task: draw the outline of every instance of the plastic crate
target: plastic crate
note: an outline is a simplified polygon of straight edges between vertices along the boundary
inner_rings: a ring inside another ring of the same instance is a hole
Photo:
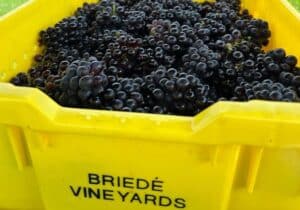
[[[33,56],[39,49],[37,45],[38,32],[72,13],[84,1],[78,0],[49,1],[43,0],[33,0],[17,10],[0,19],[0,82],[0,121],[0,209],[87,210],[149,210],[158,209],[219,210],[300,210],[300,104],[255,101],[244,103],[221,102],[214,105],[195,117],[184,117],[64,108],[58,105],[39,90],[31,88],[15,87],[7,83],[10,77],[30,66]],[[269,47],[284,46],[287,51],[300,57],[300,16],[285,0],[243,0],[243,6],[249,9],[254,16],[263,18],[269,21],[273,35]]]

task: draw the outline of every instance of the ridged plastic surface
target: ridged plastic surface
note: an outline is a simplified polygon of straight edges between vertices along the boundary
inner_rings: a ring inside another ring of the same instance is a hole
[[[72,13],[84,1],[78,0],[50,1],[42,0],[32,0],[24,6],[0,19],[0,81],[0,122],[0,209],[53,210],[97,210],[101,209],[120,210],[184,209],[191,210],[300,210],[300,104],[253,101],[246,103],[221,102],[214,105],[195,117],[182,117],[62,108],[40,91],[32,88],[20,88],[6,83],[10,77],[29,68],[34,54],[39,50],[37,44],[38,32]],[[286,1],[272,0],[243,0],[243,6],[249,9],[254,16],[268,20],[273,34],[269,48],[284,47],[288,52],[300,58],[300,49],[297,45],[300,41],[300,16]]]

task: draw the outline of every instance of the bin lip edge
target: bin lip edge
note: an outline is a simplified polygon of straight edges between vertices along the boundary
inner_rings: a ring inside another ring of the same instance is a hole
[[[146,113],[130,112],[96,109],[69,107],[63,106],[59,104],[45,93],[37,88],[31,87],[19,87],[7,82],[0,82],[0,100],[4,100],[1,96],[5,95],[6,99],[8,98],[12,98],[20,100],[24,100],[24,103],[28,103],[34,108],[40,107],[40,104],[30,103],[28,99],[43,101],[40,99],[42,98],[48,102],[49,102],[49,106],[53,106],[57,111],[55,112],[65,112],[69,114],[76,113],[81,113],[86,112],[86,114],[99,115],[104,115],[111,114],[115,116],[120,115],[124,115],[125,117],[142,116],[154,117],[174,119],[191,119],[195,118],[212,109],[215,109],[215,112],[221,113],[225,113],[234,107],[242,108],[242,110],[244,106],[245,111],[254,111],[248,108],[255,108],[258,110],[262,110],[266,107],[280,109],[286,106],[300,106],[300,102],[292,102],[272,101],[262,100],[238,101],[219,101],[215,103],[204,109],[204,110],[193,116],[175,115],[164,114]],[[9,90],[9,96],[7,96],[7,90]],[[223,108],[224,109],[218,109]]]
[[[259,146],[282,146],[287,147],[295,145],[300,147],[300,142],[295,138],[289,138],[292,131],[296,136],[300,134],[299,128],[300,124],[300,103],[257,101],[243,102],[218,102],[209,107],[194,117],[183,117],[179,116],[150,114],[123,112],[66,108],[58,105],[44,93],[34,88],[22,88],[16,87],[11,84],[6,84],[0,83],[0,109],[2,113],[9,113],[0,115],[0,125],[15,126],[40,133],[69,134],[73,134],[99,136],[113,138],[133,139],[140,140],[183,143],[204,144],[249,144]],[[262,132],[246,132],[254,128]],[[289,135],[288,139],[279,139],[284,135]],[[276,130],[283,127],[283,130]],[[235,132],[238,127],[239,132]]]
[[[19,87],[7,82],[0,82],[0,97],[0,101],[10,98],[20,100],[24,103],[28,103],[32,108],[36,109],[37,107],[41,107],[41,104],[30,102],[30,98],[33,101],[38,101],[47,100],[47,103],[55,109],[57,113],[78,114],[85,114],[82,112],[86,112],[86,114],[97,115],[108,115],[130,117],[138,117],[157,118],[169,120],[173,119],[186,120],[190,120],[199,117],[199,115],[205,115],[207,111],[214,109],[214,112],[219,114],[226,113],[235,107],[246,112],[250,112],[255,110],[263,110],[270,111],[270,107],[277,110],[284,110],[286,106],[292,107],[300,107],[300,102],[292,102],[272,101],[262,100],[238,101],[219,101],[215,103],[204,109],[204,110],[193,116],[175,115],[164,114],[146,113],[131,112],[95,109],[82,108],[70,107],[63,106],[59,104],[45,93],[37,88],[31,87]],[[10,92],[8,97],[7,90]],[[57,118],[55,117],[50,119],[53,120]],[[5,95],[5,98],[1,97],[1,96]],[[269,110],[266,109],[267,106]],[[299,112],[300,115],[300,109]]]

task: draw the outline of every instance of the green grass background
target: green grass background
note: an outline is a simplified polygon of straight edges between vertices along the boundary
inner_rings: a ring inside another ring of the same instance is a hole
[[[28,0],[0,0],[0,16],[13,9],[18,6],[27,1]],[[289,0],[296,8],[300,11],[300,0]]]
[[[18,6],[27,1],[28,0],[0,0],[0,16],[13,9]]]
[[[299,12],[300,10],[300,0],[289,0],[298,10]]]

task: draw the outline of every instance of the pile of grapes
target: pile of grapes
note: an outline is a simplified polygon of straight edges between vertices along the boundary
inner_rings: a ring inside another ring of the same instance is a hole
[[[35,56],[34,63],[27,73],[20,73],[11,80],[14,85],[23,86],[37,87],[63,106],[98,109],[148,113],[169,114],[192,116],[218,101],[245,101],[256,99],[276,101],[295,102],[299,101],[300,93],[300,73],[295,56],[287,55],[284,49],[275,49],[265,53],[262,47],[268,44],[271,33],[267,22],[252,17],[247,10],[241,9],[239,0],[218,0],[213,3],[208,2],[198,3],[187,0],[102,0],[101,2],[90,4],[85,3],[82,8],[78,9],[73,16],[64,19],[52,27],[40,32],[39,44],[44,48],[42,53]]]

